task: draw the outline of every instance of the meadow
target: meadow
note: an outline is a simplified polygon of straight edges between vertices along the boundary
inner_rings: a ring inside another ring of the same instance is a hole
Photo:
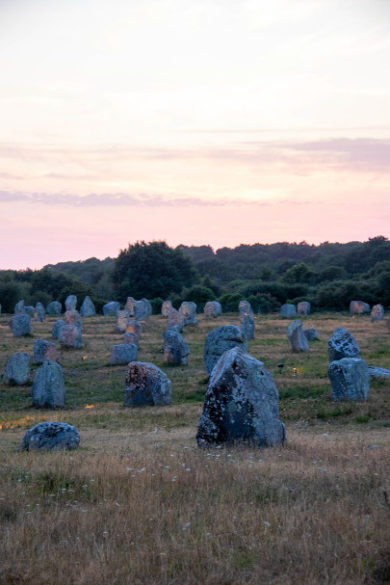
[[[67,391],[67,407],[56,411],[31,409],[30,386],[12,387],[0,382],[0,585],[111,585],[172,584],[237,585],[241,584],[304,585],[383,585],[390,582],[390,380],[372,380],[368,402],[331,404],[329,396],[327,341],[336,327],[346,327],[359,342],[362,357],[370,364],[390,368],[390,337],[384,322],[371,323],[369,316],[351,316],[346,313],[318,313],[303,319],[305,328],[316,327],[320,340],[310,343],[311,353],[295,354],[290,351],[286,335],[288,322],[277,315],[256,315],[256,339],[249,342],[249,350],[274,376],[280,395],[280,418],[287,426],[287,445],[266,450],[240,446],[199,451],[195,440],[196,428],[207,385],[207,375],[203,365],[203,344],[208,331],[225,323],[238,324],[237,312],[207,320],[200,314],[198,325],[185,327],[184,336],[190,347],[189,366],[177,367],[163,365],[162,334],[167,322],[160,316],[152,316],[144,323],[138,359],[152,362],[163,369],[172,381],[173,401],[170,406],[132,409],[123,407],[126,366],[109,366],[111,345],[122,342],[113,317],[84,318],[82,350],[60,349],[60,363],[64,369]],[[55,453],[17,452],[17,448],[26,430],[44,419],[63,421],[75,425],[82,436],[78,451]],[[34,339],[51,339],[52,316],[42,323],[33,323],[31,336],[14,339],[7,325],[9,316],[0,315],[0,373],[13,351],[32,353]]]

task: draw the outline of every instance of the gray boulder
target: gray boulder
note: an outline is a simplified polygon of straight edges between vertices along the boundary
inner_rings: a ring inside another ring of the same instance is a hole
[[[167,405],[171,403],[171,383],[169,379],[163,371],[153,364],[146,362],[142,362],[134,361],[129,364],[126,378],[125,397],[124,404],[127,406]]]
[[[361,314],[363,313],[370,312],[370,305],[362,301],[358,300],[352,300],[349,306],[349,310],[351,314]]]
[[[306,301],[302,301],[297,303],[297,311],[298,315],[305,316],[309,315],[311,310],[311,306],[310,302]]]
[[[250,302],[246,300],[241,300],[239,303],[239,313],[240,317],[243,316],[248,315],[252,317],[253,317],[254,313],[251,306]]]
[[[217,301],[209,301],[205,304],[204,309],[204,313],[205,317],[210,318],[215,318],[222,314],[222,308],[221,304]]]
[[[301,320],[298,319],[291,322],[288,327],[287,331],[287,335],[291,348],[292,352],[305,352],[310,351],[307,338],[304,333],[303,329],[303,325]]]
[[[82,347],[82,332],[80,328],[75,325],[65,323],[64,326],[59,328],[58,336],[58,340],[62,347],[69,347],[78,349]]]
[[[161,313],[164,318],[168,318],[169,312],[173,307],[172,308],[172,304],[170,300],[166,300],[162,303],[161,312]]]
[[[369,393],[369,388],[370,376],[368,367],[366,362],[359,358],[352,357],[333,361],[329,364],[328,373],[332,388],[331,397],[331,401],[363,401],[367,400]]]
[[[54,361],[58,361],[58,354],[55,343],[45,340],[39,339],[34,341],[33,352],[33,363],[37,364],[42,363],[46,360]]]
[[[47,309],[46,310],[49,315],[53,316],[60,315],[62,311],[62,304],[58,301],[52,301],[47,305]]]
[[[196,318],[197,311],[197,307],[196,303],[187,301],[183,301],[180,306],[179,311],[182,315],[184,319],[184,326],[192,324],[197,324],[197,316]]]
[[[310,328],[303,331],[308,341],[314,341],[319,339],[318,333],[316,329],[314,328]]]
[[[53,338],[58,340],[60,335],[60,331],[66,324],[64,320],[60,319],[55,321],[52,327],[52,336]]]
[[[374,378],[385,379],[390,378],[390,370],[385,368],[373,366],[368,367],[370,378]]]
[[[137,345],[128,343],[126,344],[117,344],[112,347],[111,351],[110,364],[113,365],[122,365],[127,364],[137,359],[137,355],[138,349]]]
[[[384,316],[384,308],[381,304],[377,304],[372,307],[371,314],[371,322],[375,322],[383,320]]]
[[[196,438],[199,446],[204,447],[226,443],[244,442],[260,447],[282,445],[285,441],[286,436],[284,424],[279,420],[278,392],[271,374],[264,368],[264,364],[248,354],[239,347],[234,347],[222,355],[212,372],[207,389],[203,410],[199,421]]]
[[[43,322],[45,319],[46,312],[45,308],[41,302],[37,302],[35,308],[34,312],[34,316],[35,320],[39,322]]]
[[[255,324],[253,316],[249,314],[245,314],[243,312],[240,316],[241,325],[241,329],[244,335],[247,340],[251,340],[254,339],[255,335]]]
[[[152,313],[152,306],[150,302],[146,299],[142,299],[140,300],[136,300],[134,304],[134,318],[138,320],[144,320],[148,318]]]
[[[182,331],[184,327],[184,316],[178,311],[173,308],[169,311],[168,316],[168,328],[175,328],[178,332],[182,332]]]
[[[188,345],[180,333],[174,329],[169,329],[169,328],[164,331],[163,335],[164,347],[164,362],[174,365],[186,365],[188,362],[189,349]]]
[[[355,358],[360,356],[360,349],[353,335],[344,328],[338,328],[334,330],[332,337],[328,340],[328,348],[329,360],[330,362],[344,358]]]
[[[207,336],[204,348],[204,361],[206,370],[210,374],[218,360],[226,351],[231,349],[234,347],[239,347],[246,351],[247,351],[247,342],[243,333],[239,327],[232,325],[225,325],[212,330]]]
[[[96,315],[96,311],[95,306],[93,302],[89,296],[87,295],[84,299],[80,309],[80,315],[83,317],[91,317]]]
[[[76,428],[66,423],[56,422],[42,422],[29,429],[24,436],[19,448],[20,451],[47,450],[53,451],[64,450],[72,450],[78,448],[80,441],[80,437]]]
[[[28,314],[24,313],[19,313],[15,315],[9,319],[9,326],[14,336],[17,337],[28,335],[30,334],[30,318]]]
[[[18,385],[18,386],[26,384],[29,382],[30,374],[30,357],[28,354],[21,352],[16,352],[9,358],[6,364],[4,374],[4,382],[13,385]]]
[[[73,325],[77,326],[81,331],[82,327],[82,319],[79,312],[77,310],[73,309],[74,310],[67,310],[64,315],[64,320],[67,325]]]
[[[106,303],[103,307],[103,314],[106,316],[115,316],[118,310],[120,310],[120,303],[118,302],[113,301]]]
[[[290,303],[286,303],[281,306],[280,310],[280,314],[282,318],[294,318],[296,315],[296,309],[295,305]]]
[[[15,315],[20,314],[25,312],[25,305],[24,300],[21,300],[16,303],[14,310]]]
[[[126,331],[124,334],[123,343],[126,344],[133,344],[137,346],[138,348],[139,344],[139,336],[135,333],[130,331]]]
[[[33,406],[41,408],[50,408],[63,407],[65,404],[65,387],[63,371],[61,367],[58,363],[51,361],[45,361],[41,367],[37,370],[32,387],[32,396]]]
[[[77,304],[77,298],[75,295],[71,294],[70,296],[69,294],[65,300],[65,310],[67,311],[76,310]]]

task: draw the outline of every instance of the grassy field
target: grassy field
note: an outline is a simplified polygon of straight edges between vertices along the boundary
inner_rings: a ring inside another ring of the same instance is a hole
[[[336,327],[344,326],[356,336],[363,357],[369,364],[390,368],[390,336],[383,322],[371,324],[368,316],[352,317],[346,314],[317,314],[304,319],[306,328],[316,327],[321,340],[311,343],[310,354],[291,354],[286,336],[288,321],[272,316],[256,316],[256,339],[249,343],[249,353],[261,360],[273,375],[280,393],[280,417],[287,425],[287,446],[273,449],[231,448],[198,451],[195,440],[196,427],[207,385],[202,356],[205,336],[210,329],[226,323],[238,324],[238,314],[228,314],[207,322],[201,315],[197,326],[186,327],[184,334],[191,350],[188,366],[176,368],[163,365],[162,334],[166,321],[155,315],[144,324],[138,359],[161,366],[172,381],[173,403],[167,407],[132,409],[123,407],[125,366],[108,366],[111,346],[123,338],[115,332],[113,317],[85,318],[82,350],[60,350],[60,362],[66,374],[67,408],[56,411],[31,409],[30,386],[12,387],[0,383],[0,523],[0,585],[178,584],[221,585],[256,584],[305,584],[382,585],[390,581],[390,381],[372,381],[368,402],[331,404],[327,368],[327,341]],[[76,425],[82,438],[78,451],[62,453],[20,453],[16,451],[26,429],[43,420],[57,420]],[[54,317],[33,325],[31,337],[13,338],[7,324],[7,315],[0,316],[0,373],[13,351],[32,353],[34,339],[49,339]]]

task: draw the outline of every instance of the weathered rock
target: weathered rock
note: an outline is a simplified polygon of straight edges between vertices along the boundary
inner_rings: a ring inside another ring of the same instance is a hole
[[[281,306],[280,310],[280,314],[282,318],[294,318],[296,315],[296,308],[294,304],[286,303]]]
[[[344,358],[355,358],[360,356],[360,349],[353,335],[344,328],[338,328],[334,330],[332,337],[328,340],[328,348],[329,360],[330,362]]]
[[[142,324],[138,321],[135,319],[130,319],[127,324],[126,332],[133,333],[138,336],[138,341],[139,341],[142,331]]]
[[[329,364],[328,373],[332,388],[331,397],[331,401],[363,401],[367,400],[369,392],[369,383],[370,379],[369,370],[366,362],[359,358],[354,357],[350,358],[344,358],[333,361]]]
[[[251,306],[250,302],[246,300],[241,300],[239,303],[239,313],[240,317],[243,316],[248,315],[252,317],[253,317],[254,313]]]
[[[16,303],[14,310],[15,315],[20,314],[25,312],[25,305],[24,300],[21,300]]]
[[[112,347],[111,351],[110,364],[113,365],[122,365],[127,364],[137,359],[137,355],[138,349],[137,345],[128,343],[126,344],[117,344]]]
[[[241,313],[240,317],[241,325],[241,329],[244,335],[247,340],[251,340],[254,339],[255,335],[254,336],[255,330],[255,324],[253,316],[249,314]]]
[[[207,390],[203,411],[200,418],[196,437],[199,446],[204,447],[226,443],[244,442],[260,447],[280,445],[284,443],[286,436],[284,424],[279,420],[278,397],[278,392],[271,374],[264,368],[264,364],[248,354],[239,347],[234,347],[223,354],[212,371]]]
[[[182,332],[182,331],[184,327],[184,316],[180,312],[173,308],[169,311],[168,318],[168,328],[175,328],[178,332]]]
[[[152,307],[150,302],[146,299],[142,299],[140,300],[136,300],[134,304],[134,318],[138,320],[144,320],[148,318],[152,313]]]
[[[137,346],[138,348],[139,343],[139,339],[138,335],[134,332],[126,331],[124,334],[124,336],[123,343],[128,344],[133,344]]]
[[[225,351],[232,349],[234,347],[240,347],[245,351],[247,351],[247,344],[245,336],[239,327],[232,325],[225,325],[212,330],[207,336],[204,348],[204,361],[206,370],[210,375],[216,363]]]
[[[222,314],[222,308],[221,304],[217,301],[209,301],[205,304],[204,309],[204,315],[208,318],[215,318]]]
[[[180,333],[174,329],[169,328],[164,331],[163,335],[164,345],[164,361],[173,365],[186,365],[188,362],[189,349],[188,345]]]
[[[358,300],[352,300],[349,306],[349,310],[351,314],[361,314],[366,312],[370,312],[370,305],[362,301]]]
[[[318,333],[316,329],[312,328],[310,328],[303,331],[308,341],[314,341],[319,339]]]
[[[64,315],[64,320],[67,325],[73,325],[77,326],[81,331],[82,329],[82,319],[79,312],[76,310],[67,310]]]
[[[35,309],[34,307],[29,305],[25,305],[24,308],[24,312],[32,318],[36,317],[35,316]]]
[[[120,302],[110,301],[111,302],[107,303],[103,306],[103,314],[106,316],[115,316],[118,310],[120,310]]]
[[[23,385],[29,383],[30,373],[30,357],[28,354],[21,352],[16,352],[7,361],[4,373],[4,382],[13,385]]]
[[[52,327],[52,336],[53,338],[58,340],[59,339],[60,331],[66,324],[64,320],[60,319],[55,321]]]
[[[30,318],[28,314],[24,313],[19,313],[10,318],[8,323],[11,330],[14,336],[16,337],[28,335],[30,334]]]
[[[390,370],[385,368],[373,366],[368,366],[369,374],[371,378],[376,378],[385,379],[390,378]]]
[[[129,364],[126,381],[124,406],[168,405],[171,401],[171,382],[163,371],[153,364],[146,362],[140,362],[134,361]]]
[[[161,312],[161,313],[164,318],[168,318],[169,312],[173,307],[171,302],[170,300],[166,300],[162,303]]]
[[[33,406],[43,408],[50,408],[63,407],[65,404],[65,387],[63,371],[61,367],[58,363],[51,361],[45,361],[41,367],[37,370],[32,387],[32,396]]]
[[[48,304],[47,309],[46,309],[48,314],[53,316],[60,315],[62,311],[62,304],[58,301],[53,301]]]
[[[136,301],[133,297],[128,297],[125,305],[124,309],[128,312],[129,316],[134,317],[134,305]]]
[[[58,361],[58,354],[55,343],[45,340],[39,339],[34,341],[33,354],[33,363],[37,364],[42,363],[46,360],[54,361]]]
[[[381,304],[377,304],[372,307],[371,314],[371,322],[375,322],[383,320],[384,316],[384,308]]]
[[[80,441],[80,437],[76,428],[66,423],[56,422],[42,422],[29,429],[24,436],[18,450],[30,451],[43,449],[52,451],[65,450],[72,450],[78,448]]]
[[[291,348],[292,352],[305,352],[310,351],[307,338],[304,333],[303,329],[303,325],[301,320],[298,319],[291,322],[288,327],[287,331],[287,335]]]
[[[184,326],[197,323],[196,312],[197,314],[197,307],[196,303],[193,302],[183,301],[180,306],[179,311],[183,316],[184,320]]]
[[[46,312],[45,308],[41,302],[37,302],[35,308],[34,312],[34,316],[35,320],[39,322],[43,322],[45,318]]]
[[[70,347],[78,349],[82,347],[82,332],[80,328],[75,325],[65,323],[64,326],[59,328],[58,336],[58,340],[62,347]]]
[[[69,294],[65,300],[65,310],[67,311],[76,310],[77,304],[77,298],[75,295],[71,294],[70,296]]]
[[[304,316],[309,315],[311,310],[311,306],[310,302],[306,301],[302,301],[297,303],[297,311],[298,315]]]
[[[84,299],[80,309],[80,315],[83,317],[91,317],[96,315],[96,311],[95,306],[93,302],[89,296],[87,295]]]

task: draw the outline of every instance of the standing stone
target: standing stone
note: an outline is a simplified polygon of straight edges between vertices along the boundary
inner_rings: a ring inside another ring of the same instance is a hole
[[[82,319],[79,312],[76,310],[67,310],[64,315],[64,320],[66,324],[71,325],[75,325],[80,329],[82,329]]]
[[[60,315],[62,311],[62,304],[58,301],[53,301],[49,303],[47,307],[47,312],[48,314],[53,316],[58,315]]]
[[[384,316],[384,308],[381,304],[378,304],[374,305],[371,311],[371,322],[375,322],[378,321],[383,320]]]
[[[184,326],[191,324],[196,324],[197,322],[196,314],[197,312],[197,307],[196,303],[192,302],[185,301],[181,303],[179,310],[179,312],[183,315],[184,319]]]
[[[138,350],[137,345],[128,343],[129,344],[117,344],[112,347],[111,351],[110,364],[113,365],[121,365],[128,364],[133,361],[137,359],[137,354]]]
[[[184,316],[180,312],[173,308],[169,311],[168,318],[168,328],[175,328],[178,332],[182,332],[182,331],[184,327]]]
[[[69,347],[78,349],[82,347],[82,332],[80,328],[75,325],[65,323],[59,330],[58,342],[64,347]]]
[[[127,325],[126,332],[132,333],[136,335],[139,341],[142,331],[142,326],[140,322],[134,319],[129,319]]]
[[[120,333],[124,333],[127,329],[129,319],[129,315],[127,311],[125,310],[118,310],[116,316],[116,323],[115,328],[116,332]]]
[[[7,361],[4,373],[4,381],[9,384],[14,385],[23,385],[28,383],[30,375],[30,357],[28,354],[21,352],[16,352]]]
[[[60,331],[66,324],[64,320],[60,319],[55,321],[52,328],[52,336],[53,338],[58,340],[60,335]]]
[[[32,318],[36,317],[35,316],[35,308],[33,306],[25,305],[24,308],[24,312],[30,316]]]
[[[174,329],[169,329],[169,328],[164,331],[163,335],[164,345],[164,362],[174,365],[187,365],[188,361],[189,349],[188,345],[180,333]]]
[[[115,316],[118,310],[120,310],[120,303],[118,302],[112,301],[108,303],[106,303],[103,307],[103,314],[106,316]]]
[[[45,361],[41,367],[37,370],[32,387],[32,396],[33,406],[43,408],[50,408],[63,407],[65,404],[65,387],[63,371],[61,367],[58,363],[51,361]]]
[[[241,329],[244,335],[247,340],[251,340],[254,339],[255,326],[254,317],[249,314],[241,314],[240,317],[241,325]]]
[[[75,295],[71,294],[70,296],[69,294],[65,300],[65,310],[67,311],[76,310],[77,304],[77,298]]]
[[[30,334],[30,317],[25,313],[18,313],[9,319],[9,326],[14,336],[16,337],[28,335]]]
[[[205,317],[210,318],[215,318],[222,314],[222,308],[221,304],[217,301],[209,301],[205,304],[204,309],[204,313]]]
[[[370,305],[362,301],[358,300],[352,300],[349,306],[349,310],[351,314],[361,314],[366,312],[370,312]]]
[[[139,343],[139,338],[137,334],[133,332],[127,331],[124,334],[123,344],[134,344],[138,349]]]
[[[135,300],[133,297],[128,297],[124,308],[128,312],[129,316],[134,317],[134,306],[136,301]]]
[[[282,305],[280,310],[280,314],[282,318],[294,318],[296,315],[296,308],[294,304],[287,303]]]
[[[19,451],[23,451],[48,450],[52,451],[65,450],[72,450],[78,448],[80,441],[80,437],[76,428],[66,423],[58,422],[42,422],[29,429],[24,436],[22,441],[19,447]]]
[[[314,328],[310,328],[303,331],[308,341],[314,341],[319,339],[318,333],[316,329]]]
[[[39,339],[34,341],[33,352],[33,363],[37,364],[42,363],[46,360],[54,361],[58,361],[58,354],[55,343],[45,340]]]
[[[45,318],[46,312],[45,308],[41,302],[37,302],[35,307],[34,314],[35,320],[39,322],[43,322]]]
[[[14,310],[15,315],[20,314],[25,312],[25,305],[24,300],[21,300],[16,303]]]
[[[93,302],[89,296],[87,295],[84,299],[80,309],[80,315],[83,317],[91,317],[96,315],[96,311],[95,306]]]
[[[309,315],[311,310],[311,306],[310,302],[306,301],[302,301],[297,304],[297,311],[298,315],[305,316]]]
[[[146,299],[142,299],[134,302],[134,318],[138,320],[146,320],[152,313],[152,307],[150,302]]]
[[[360,349],[353,335],[344,328],[338,328],[334,330],[332,337],[328,340],[328,348],[329,360],[330,362],[347,357],[355,358],[360,356]]]
[[[245,351],[247,351],[247,344],[245,336],[239,327],[232,325],[225,325],[212,330],[207,336],[204,348],[204,361],[206,370],[210,375],[215,365],[224,352],[233,348],[234,347],[240,347]]]
[[[303,325],[301,320],[298,319],[291,322],[288,327],[287,332],[287,336],[290,343],[291,348],[293,352],[305,352],[310,351],[307,338],[303,331]]]
[[[254,313],[251,306],[250,302],[246,300],[241,300],[239,303],[239,313],[240,317],[243,316],[248,315],[252,317],[253,317]]]
[[[164,318],[168,318],[169,312],[173,307],[172,308],[172,304],[170,300],[166,300],[162,302],[161,313]]]
[[[171,382],[163,371],[151,363],[134,361],[129,364],[126,379],[125,395],[124,406],[166,405],[171,403]]]
[[[364,401],[368,399],[370,377],[369,370],[366,362],[359,358],[344,358],[330,362],[328,370],[328,375],[332,386],[331,401]]]
[[[199,446],[204,447],[226,443],[244,442],[260,447],[282,445],[285,441],[286,436],[284,424],[279,420],[278,392],[271,374],[264,368],[264,364],[248,354],[239,347],[234,347],[222,355],[211,374],[207,390],[203,411],[200,418],[196,437]]]

